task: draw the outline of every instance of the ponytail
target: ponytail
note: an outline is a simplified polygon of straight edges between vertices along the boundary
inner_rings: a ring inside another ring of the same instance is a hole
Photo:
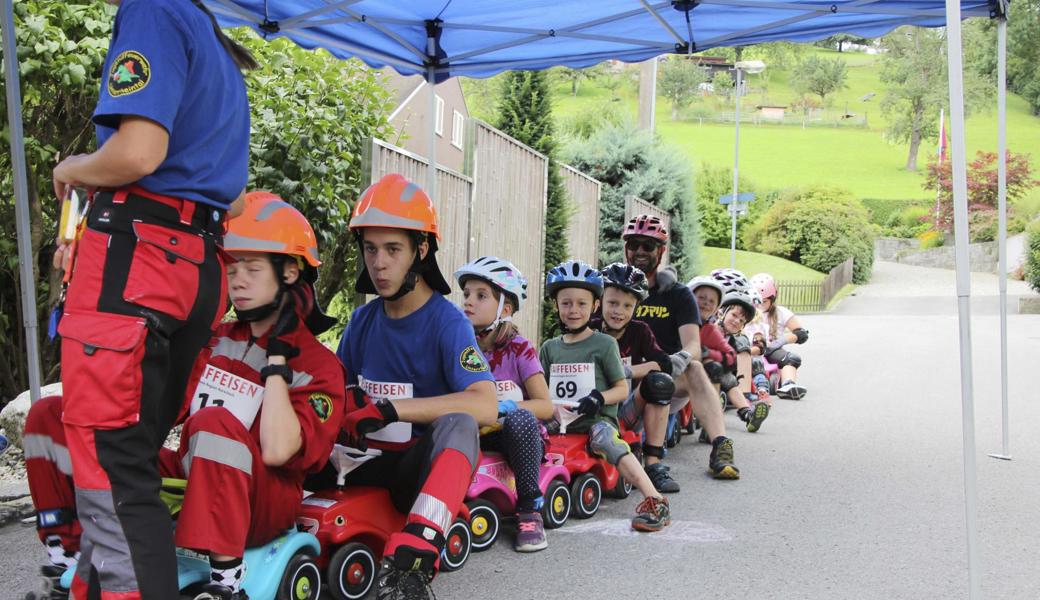
[[[203,4],[202,0],[192,0],[193,3],[208,16],[212,24],[213,30],[218,40],[227,52],[233,61],[240,70],[249,70],[258,68],[259,65],[249,51],[243,46],[237,42],[229,38],[221,29],[215,17],[209,9]]]

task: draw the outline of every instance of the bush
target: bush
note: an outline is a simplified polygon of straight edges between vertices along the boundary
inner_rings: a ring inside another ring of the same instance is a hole
[[[1027,252],[1025,268],[1025,279],[1034,291],[1040,292],[1040,222],[1034,221],[1027,229]]]
[[[719,203],[719,197],[732,193],[732,171],[728,168],[704,164],[696,177],[695,192],[703,245],[714,247],[730,247],[732,220],[726,206]],[[742,242],[743,233],[747,227],[765,212],[772,200],[772,194],[761,194],[750,204],[748,214],[737,219],[737,249],[745,249]],[[739,187],[742,192],[755,191],[754,185],[742,178]]]
[[[917,236],[917,238],[920,242],[920,249],[928,249],[944,246],[944,237],[941,232],[933,230],[929,230]]]
[[[623,260],[620,233],[624,225],[625,196],[633,195],[671,214],[670,262],[684,281],[698,273],[699,227],[692,185],[692,174],[683,153],[646,131],[637,129],[633,123],[602,128],[587,140],[570,140],[562,150],[561,157],[570,165],[603,183],[600,205],[600,264]]]
[[[873,242],[875,227],[869,221],[866,209],[849,191],[838,188],[820,186],[784,194],[775,201],[762,216],[745,231],[745,246],[752,250],[793,260],[818,271],[826,272],[840,264],[850,256],[854,258],[854,283],[864,283],[869,280],[873,262]]]
[[[912,207],[918,207],[930,211],[934,209],[934,201],[913,199],[863,198],[862,203],[868,212],[871,222],[884,227],[888,226],[897,215]]]
[[[969,240],[971,243],[986,242],[991,242],[997,239],[998,231],[998,215],[996,210],[976,210],[969,213]]]

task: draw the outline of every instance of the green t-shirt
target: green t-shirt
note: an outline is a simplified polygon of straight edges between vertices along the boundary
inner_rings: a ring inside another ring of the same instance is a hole
[[[594,376],[595,388],[601,392],[607,391],[618,381],[625,379],[624,369],[616,340],[609,335],[599,332],[594,332],[590,337],[575,343],[565,343],[562,336],[545,341],[540,349],[539,356],[547,382],[550,386],[550,395],[553,396],[552,365],[566,364],[571,365],[591,364]],[[597,416],[580,418],[567,426],[567,431],[586,431],[594,421],[606,418],[617,428],[617,418],[618,404],[604,406]],[[573,371],[580,371],[580,367],[575,366]]]

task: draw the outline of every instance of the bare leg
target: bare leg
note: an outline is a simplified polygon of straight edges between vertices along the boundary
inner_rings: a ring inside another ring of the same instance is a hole
[[[646,497],[652,497],[661,498],[663,497],[655,488],[646,473],[633,454],[629,453],[622,457],[617,466],[620,474]]]
[[[797,368],[793,366],[789,365],[781,368],[781,382],[792,381],[796,381],[797,375]]]
[[[752,372],[752,362],[750,353],[741,353],[737,355],[737,370],[739,390],[743,395],[751,392],[753,375]]]

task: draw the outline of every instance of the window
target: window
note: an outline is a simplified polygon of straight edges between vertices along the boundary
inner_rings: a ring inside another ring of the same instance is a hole
[[[459,112],[453,109],[453,122],[451,143],[456,147],[462,149],[464,137],[465,117]]]
[[[439,136],[443,136],[444,114],[444,100],[438,94],[436,97],[435,124],[435,133]]]

